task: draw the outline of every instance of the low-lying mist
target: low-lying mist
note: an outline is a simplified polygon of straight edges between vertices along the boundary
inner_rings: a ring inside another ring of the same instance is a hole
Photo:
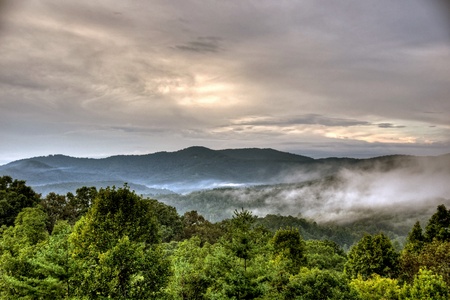
[[[405,218],[408,214],[428,210],[434,211],[437,205],[443,203],[450,203],[450,167],[449,156],[436,160],[429,160],[425,158],[412,158],[405,161],[395,162],[395,167],[391,167],[384,164],[375,165],[370,168],[341,169],[334,175],[311,181],[301,185],[292,185],[286,186],[282,189],[271,187],[259,190],[246,190],[243,194],[241,190],[230,191],[233,196],[238,198],[244,203],[251,203],[253,199],[261,198],[261,193],[270,196],[265,199],[265,206],[257,209],[255,213],[262,215],[275,212],[282,214],[300,215],[321,222],[332,222],[345,223],[373,217],[375,215],[392,215],[403,214]],[[300,173],[299,178],[305,176]],[[289,178],[293,178],[291,173]]]
[[[328,170],[317,170],[313,173],[305,173],[301,170],[287,174],[281,179],[279,184],[236,188],[221,188],[213,190],[193,193],[183,196],[184,200],[179,202],[186,209],[195,209],[207,216],[211,215],[218,219],[231,217],[234,209],[242,207],[252,211],[255,215],[262,216],[269,214],[275,214],[299,216],[322,223],[331,223],[346,224],[361,221],[373,220],[407,226],[411,226],[416,220],[425,221],[435,212],[437,205],[442,204],[450,207],[450,155],[435,158],[406,157],[390,158],[384,161],[355,166],[347,166],[332,172]]]

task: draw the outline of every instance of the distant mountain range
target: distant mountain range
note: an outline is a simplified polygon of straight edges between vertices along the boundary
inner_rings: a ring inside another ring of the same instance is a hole
[[[254,148],[240,149],[213,150],[203,147],[192,147],[174,152],[161,152],[144,155],[122,155],[99,159],[69,157],[64,155],[52,155],[19,160],[0,166],[0,175],[7,175],[17,179],[24,180],[38,192],[45,194],[51,191],[59,193],[73,192],[80,186],[120,186],[126,183],[137,192],[143,194],[165,194],[173,192],[181,193],[196,190],[228,186],[244,186],[299,182],[332,175],[345,168],[367,170],[375,167],[381,170],[388,170],[405,165],[412,166],[438,161],[449,162],[442,167],[450,169],[450,154],[434,157],[419,157],[396,155],[365,159],[339,158],[315,159],[308,157],[279,151],[272,149],[260,149]]]

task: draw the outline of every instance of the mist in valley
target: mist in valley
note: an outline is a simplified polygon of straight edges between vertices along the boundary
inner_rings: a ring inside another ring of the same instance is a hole
[[[232,216],[234,209],[244,208],[252,211],[254,215],[263,216],[270,214],[291,215],[313,220],[319,223],[347,224],[375,220],[408,228],[418,220],[425,222],[435,211],[438,204],[450,205],[450,155],[432,158],[422,157],[391,157],[385,161],[353,167],[344,167],[332,172],[327,168],[309,173],[301,170],[291,171],[278,179],[280,184],[263,185],[237,188],[217,188],[212,190],[195,192],[182,196],[177,205],[183,206],[181,210],[195,209],[207,216],[220,219]]]

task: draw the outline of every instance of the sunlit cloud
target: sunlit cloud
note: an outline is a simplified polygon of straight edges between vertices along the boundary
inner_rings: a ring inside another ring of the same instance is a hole
[[[70,143],[59,143],[57,133],[46,139],[47,151],[62,153],[71,152],[77,142],[86,146],[78,148],[82,156],[121,152],[135,153],[135,147],[150,152],[200,144],[214,148],[227,147],[269,147],[321,156],[328,150],[329,156],[355,150],[352,155],[390,153],[403,150],[418,154],[450,152],[450,80],[449,67],[450,41],[441,16],[430,4],[416,0],[393,2],[382,0],[373,5],[354,0],[350,6],[328,0],[326,5],[309,0],[295,2],[251,1],[219,2],[209,5],[193,0],[175,4],[169,1],[135,2],[113,0],[107,3],[83,0],[72,2],[51,1],[15,1],[2,17],[0,31],[0,156],[11,157],[10,151],[22,156],[32,156],[36,141],[28,133],[31,128],[44,134],[64,126],[59,132],[83,132],[78,136],[72,133]],[[113,131],[103,136],[106,149],[102,149],[93,135],[85,135],[85,124]],[[160,128],[164,134],[152,130],[118,131],[112,128]]]

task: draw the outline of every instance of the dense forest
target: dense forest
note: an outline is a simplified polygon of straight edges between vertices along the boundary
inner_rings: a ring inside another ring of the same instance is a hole
[[[258,218],[250,211],[237,206],[230,218],[214,222],[195,211],[186,211],[180,216],[174,206],[136,194],[129,186],[100,188],[83,187],[64,195],[50,193],[43,197],[22,181],[4,175],[0,180],[0,299],[266,299],[448,299],[450,283],[450,211],[441,204],[423,226],[418,221],[411,227],[404,242],[394,231],[387,231],[375,224],[366,231],[364,226],[325,226],[300,217],[273,215]]]

